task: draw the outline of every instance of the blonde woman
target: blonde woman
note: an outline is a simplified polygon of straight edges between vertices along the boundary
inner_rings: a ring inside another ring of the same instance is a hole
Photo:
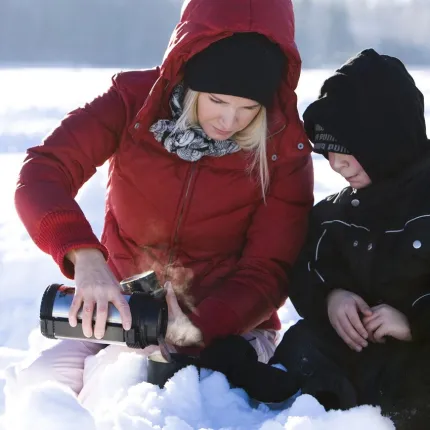
[[[103,338],[109,301],[119,309],[125,330],[131,325],[130,310],[120,291],[119,280],[153,269],[168,287],[169,321],[167,340],[172,346],[208,346],[213,339],[240,333],[253,344],[261,361],[268,361],[275,347],[276,331],[281,328],[277,310],[285,302],[288,292],[288,272],[295,260],[305,238],[307,214],[313,203],[313,172],[309,146],[297,111],[295,89],[299,77],[301,62],[294,40],[294,20],[291,2],[274,0],[246,0],[190,0],[184,4],[181,19],[173,34],[161,68],[117,74],[107,92],[85,106],[70,113],[41,146],[30,148],[20,174],[16,197],[17,210],[30,235],[41,250],[50,254],[66,276],[74,280],[76,291],[69,318],[71,325],[76,325],[77,310],[83,306],[83,330],[86,337]],[[99,344],[75,341],[62,341],[46,351],[24,371],[16,376],[16,381],[31,381],[52,378],[67,384],[77,393],[82,391],[84,359],[102,348]],[[110,163],[104,232],[99,242],[74,198],[80,188],[106,160]],[[92,316],[96,307],[97,317],[93,328]]]

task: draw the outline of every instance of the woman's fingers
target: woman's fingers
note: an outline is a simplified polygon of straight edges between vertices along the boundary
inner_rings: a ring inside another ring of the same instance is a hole
[[[96,301],[90,298],[83,300],[79,295],[74,297],[69,313],[69,322],[72,327],[77,326],[77,315],[82,305],[81,319],[82,317],[82,329],[85,336],[89,338],[94,334],[95,338],[100,339],[104,337],[109,309],[109,302],[105,299],[100,299]],[[119,293],[112,301],[113,305],[117,308],[120,314],[124,330],[128,330],[131,328],[132,318],[129,305],[121,293]],[[93,320],[94,311],[96,315],[94,324]]]
[[[77,315],[82,305],[83,300],[82,296],[78,293],[75,292],[75,294],[73,298],[72,303],[69,310],[69,323],[72,327],[76,327],[77,325]]]
[[[84,299],[79,292],[75,293],[69,312],[69,324],[73,327],[77,327],[78,315],[81,308],[83,309],[80,315],[82,322],[82,329],[85,336],[89,338],[93,335],[93,324],[94,326],[94,336],[98,339],[104,337],[110,302],[117,308],[120,314],[124,330],[128,330],[131,328],[132,318],[129,305],[120,290],[115,286],[105,288],[107,289],[104,292],[106,298],[97,294],[89,294]],[[108,291],[110,288],[113,299],[109,301],[107,299],[109,296]],[[93,321],[93,315],[96,311],[95,324]]]
[[[93,316],[95,305],[95,304],[94,300],[90,299],[84,299],[82,314],[82,327],[84,335],[88,338],[92,337],[93,329]]]
[[[83,332],[86,337],[92,337],[94,328],[94,335],[97,339],[101,339],[105,335],[106,325],[109,313],[109,303],[113,303],[120,313],[122,324],[125,330],[129,330],[132,324],[131,311],[118,282],[108,266],[101,252],[97,250],[87,250],[84,249],[75,251],[75,257],[73,262],[75,266],[75,294],[69,314],[69,321],[72,326],[77,326],[77,315],[82,306],[82,328]],[[94,319],[94,312],[97,312]]]
[[[132,321],[132,317],[130,307],[128,303],[119,289],[117,293],[118,294],[115,294],[112,300],[113,305],[117,308],[120,314],[122,323],[124,330],[129,330],[131,329]]]
[[[183,314],[178,302],[174,291],[171,282],[166,282],[165,286],[166,292],[166,299],[169,311],[169,315],[171,318],[169,319],[175,318],[179,317],[178,316]]]
[[[103,338],[105,332],[106,324],[108,313],[108,302],[104,300],[98,300],[96,306],[96,320],[94,328],[94,338],[99,339]]]

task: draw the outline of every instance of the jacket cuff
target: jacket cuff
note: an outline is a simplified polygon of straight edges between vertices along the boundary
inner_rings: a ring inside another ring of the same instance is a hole
[[[91,226],[85,218],[82,213],[75,211],[68,211],[66,212],[54,212],[49,214],[44,217],[40,225],[40,232],[39,236],[35,241],[38,246],[44,251],[50,254],[59,267],[64,276],[70,279],[74,279],[74,265],[65,257],[68,252],[74,249],[89,248],[99,249],[103,254],[106,261],[109,255],[107,249],[100,242],[92,230]]]
[[[417,342],[430,340],[430,294],[424,296],[416,301],[408,315],[411,330],[412,340]]]
[[[209,345],[215,338],[221,338],[233,334],[240,334],[237,329],[242,325],[239,316],[223,302],[212,298],[208,298],[203,300],[193,312],[188,315],[193,324],[201,330],[205,347]]]

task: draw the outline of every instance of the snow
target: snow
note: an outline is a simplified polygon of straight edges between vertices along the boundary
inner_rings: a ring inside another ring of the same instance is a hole
[[[387,430],[395,428],[390,420],[381,416],[379,408],[364,406],[347,411],[325,411],[315,399],[307,395],[300,396],[293,402],[286,403],[284,408],[276,409],[251,401],[242,389],[230,389],[225,377],[219,373],[206,371],[199,376],[195,368],[189,367],[181,370],[161,389],[146,382],[146,360],[136,353],[126,353],[119,347],[115,354],[115,347],[107,354],[105,350],[90,359],[94,365],[103,364],[105,369],[96,387],[83,406],[68,388],[51,381],[24,390],[17,399],[1,394],[5,383],[5,369],[11,365],[28,361],[55,342],[45,338],[39,333],[38,318],[41,295],[49,283],[66,282],[51,258],[39,251],[29,238],[14,209],[13,198],[17,175],[27,147],[38,144],[66,113],[106,89],[115,70],[83,69],[0,69],[0,234],[0,430],[66,430],[70,429],[93,430],[145,430],[149,429],[180,430],[196,429],[325,430],[347,429]],[[104,165],[79,193],[77,198],[97,235],[101,233],[104,209],[104,196],[107,172]],[[324,159],[315,156],[316,201],[344,186],[344,181],[333,173]],[[300,112],[318,95],[319,86],[331,71],[325,70],[308,70],[303,72],[298,92]],[[299,316],[288,301],[279,313],[285,330],[297,320]],[[412,72],[424,94],[430,92],[430,71],[418,70]]]

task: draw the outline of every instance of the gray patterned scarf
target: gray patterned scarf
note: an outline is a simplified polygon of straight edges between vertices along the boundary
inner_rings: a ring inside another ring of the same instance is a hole
[[[240,148],[235,141],[230,139],[221,141],[212,139],[198,126],[190,126],[183,130],[175,130],[175,126],[183,111],[183,104],[185,93],[184,85],[181,83],[174,88],[170,102],[170,106],[173,116],[172,120],[159,120],[149,128],[158,142],[162,142],[168,152],[175,153],[182,159],[187,161],[194,162],[205,156],[210,156],[219,157],[239,151]]]

